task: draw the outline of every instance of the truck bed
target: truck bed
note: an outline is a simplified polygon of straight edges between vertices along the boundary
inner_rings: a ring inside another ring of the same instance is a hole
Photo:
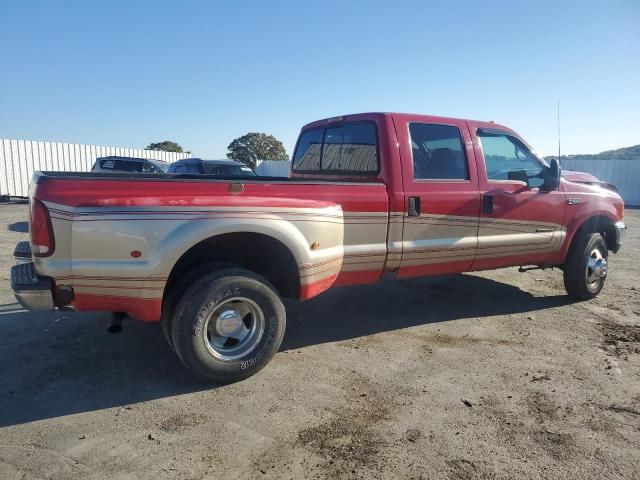
[[[170,181],[223,182],[238,181],[249,184],[262,183],[288,183],[352,185],[357,184],[369,185],[374,184],[383,184],[377,178],[365,177],[354,179],[344,179],[339,181],[331,178],[306,178],[302,176],[298,178],[269,176],[257,176],[253,177],[241,176],[194,174],[172,174],[132,173],[90,172],[46,171],[36,173],[35,179],[39,183],[43,183],[50,179],[63,180],[101,180],[134,181],[149,181],[166,182]]]

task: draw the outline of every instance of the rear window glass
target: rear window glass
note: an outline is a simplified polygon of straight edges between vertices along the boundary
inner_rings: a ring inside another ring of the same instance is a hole
[[[199,164],[191,162],[179,162],[172,164],[169,168],[169,173],[187,173],[202,174]]]
[[[253,176],[254,174],[250,168],[242,166],[236,165],[216,165],[214,164],[210,165],[204,164],[205,174],[219,175],[240,176]]]
[[[299,172],[326,172],[352,174],[376,174],[379,170],[378,147],[376,125],[372,122],[355,122],[346,124],[306,130],[300,137],[293,159],[293,170]]]
[[[318,171],[320,168],[320,157],[324,130],[322,127],[305,131],[301,135],[294,155],[293,162],[294,170],[307,171]]]
[[[105,160],[100,163],[101,168],[106,169],[111,169],[119,171],[130,172],[134,172],[138,173],[143,171],[143,166],[142,162],[126,160]]]

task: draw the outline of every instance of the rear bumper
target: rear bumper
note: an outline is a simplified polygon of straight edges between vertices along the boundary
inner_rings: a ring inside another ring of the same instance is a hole
[[[615,223],[616,231],[616,238],[615,247],[613,250],[614,253],[617,253],[620,249],[624,242],[624,238],[626,233],[627,228],[625,223],[622,221],[620,221]]]
[[[53,285],[51,278],[39,276],[36,271],[32,262],[26,263],[18,263],[11,268],[11,286],[18,302],[25,308],[29,310],[54,310]]]

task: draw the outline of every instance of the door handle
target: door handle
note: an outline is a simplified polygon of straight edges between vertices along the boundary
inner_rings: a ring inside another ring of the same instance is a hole
[[[493,195],[485,195],[487,194],[483,195],[482,204],[482,210],[483,214],[492,214],[493,212]]]
[[[420,205],[421,207],[420,197],[409,197],[408,202],[408,216],[420,216]]]

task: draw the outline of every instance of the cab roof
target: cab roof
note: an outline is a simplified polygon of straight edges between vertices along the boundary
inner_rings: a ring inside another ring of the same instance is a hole
[[[343,115],[317,120],[302,126],[302,130],[334,123],[366,120],[370,120],[380,118],[390,117],[404,121],[420,121],[436,123],[445,123],[453,121],[457,121],[472,122],[481,127],[488,128],[496,128],[511,131],[508,127],[498,124],[493,121],[474,120],[461,118],[438,116],[422,114],[394,112],[365,112]]]

